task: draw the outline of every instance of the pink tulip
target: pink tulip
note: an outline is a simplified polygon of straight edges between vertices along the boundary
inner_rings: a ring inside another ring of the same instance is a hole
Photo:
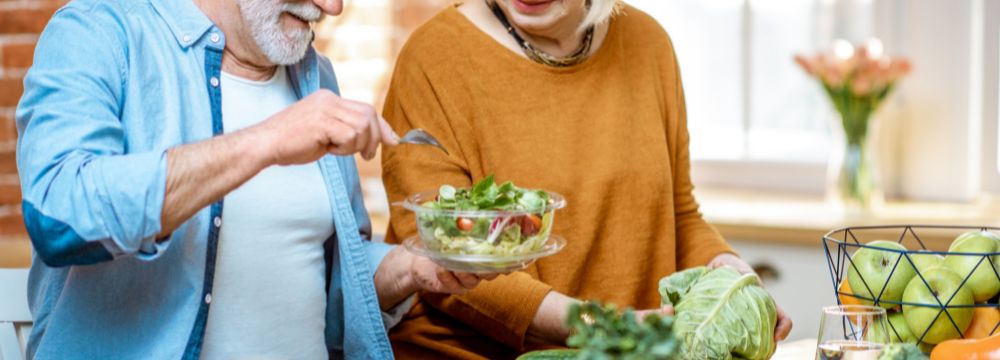
[[[872,81],[868,77],[862,76],[855,76],[851,81],[851,90],[854,95],[858,97],[863,97],[868,95],[873,91]]]
[[[818,66],[817,62],[813,59],[807,58],[800,55],[796,55],[794,59],[797,64],[800,65],[807,74],[811,76],[818,76]]]

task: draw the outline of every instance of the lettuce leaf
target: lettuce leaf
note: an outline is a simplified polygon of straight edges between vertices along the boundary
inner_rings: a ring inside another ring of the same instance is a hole
[[[741,274],[729,267],[716,268],[696,267],[673,274],[660,280],[659,288],[663,304],[673,306],[676,314],[673,330],[683,344],[682,359],[767,359],[774,353],[776,346],[773,336],[777,313],[774,301],[762,287],[759,278],[753,274]]]

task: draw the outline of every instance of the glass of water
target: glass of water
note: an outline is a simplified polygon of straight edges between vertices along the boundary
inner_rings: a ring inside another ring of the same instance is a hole
[[[839,305],[824,307],[822,311],[816,356],[816,360],[850,360],[877,359],[885,346],[889,343],[889,330],[885,308],[861,305]]]

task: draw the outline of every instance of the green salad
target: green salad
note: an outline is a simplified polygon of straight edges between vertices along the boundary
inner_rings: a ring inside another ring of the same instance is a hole
[[[553,201],[547,192],[541,190],[520,188],[509,182],[497,185],[492,174],[469,189],[458,189],[449,185],[441,186],[435,199],[425,202],[420,206],[433,211],[417,211],[419,234],[431,248],[446,254],[462,254],[511,256],[532,252],[542,247],[550,232],[553,209],[549,206]],[[493,211],[485,213],[475,213],[484,210]]]

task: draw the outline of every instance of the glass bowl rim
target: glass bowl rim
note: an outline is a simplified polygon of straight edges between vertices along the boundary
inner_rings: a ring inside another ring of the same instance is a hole
[[[548,194],[551,201],[543,208],[538,209],[516,210],[455,210],[433,209],[422,206],[423,202],[428,201],[438,194],[438,190],[429,190],[409,195],[401,204],[403,207],[416,213],[429,213],[437,215],[448,215],[458,217],[502,217],[544,213],[548,213],[566,206],[566,199],[561,195],[554,192],[543,190]]]

